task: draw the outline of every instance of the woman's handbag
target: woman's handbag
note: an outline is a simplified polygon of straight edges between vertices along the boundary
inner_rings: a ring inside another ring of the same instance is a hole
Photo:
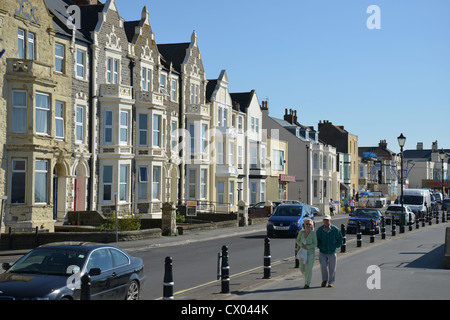
[[[301,262],[299,263],[306,264],[307,260],[307,250],[302,248],[300,248],[300,249],[297,253],[297,259]]]

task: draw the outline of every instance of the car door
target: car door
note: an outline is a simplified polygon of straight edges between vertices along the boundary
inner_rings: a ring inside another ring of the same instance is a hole
[[[130,261],[128,257],[124,253],[117,249],[111,248],[110,251],[113,261],[114,272],[113,273],[113,277],[111,281],[111,286],[114,292],[114,299],[124,299],[128,288],[128,283],[133,271],[130,266]]]
[[[86,271],[87,272],[93,268],[99,268],[101,271],[100,275],[91,276],[91,300],[109,300],[114,299],[114,290],[112,290],[111,285],[112,280],[113,276],[113,265],[111,255],[107,248],[101,248],[95,250],[91,253],[87,264]]]

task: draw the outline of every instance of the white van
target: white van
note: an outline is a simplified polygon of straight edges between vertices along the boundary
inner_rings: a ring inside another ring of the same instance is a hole
[[[426,211],[431,209],[431,198],[430,191],[425,189],[404,189],[403,194],[404,204],[409,206],[417,217],[421,217],[428,212]]]

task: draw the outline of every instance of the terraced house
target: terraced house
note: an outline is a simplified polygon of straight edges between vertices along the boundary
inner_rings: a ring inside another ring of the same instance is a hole
[[[6,51],[0,61],[0,85],[2,92],[0,99],[0,143],[1,147],[0,193],[6,198],[5,209],[4,226],[25,229],[37,227],[44,229],[53,230],[54,222],[58,215],[70,206],[71,198],[66,187],[71,181],[71,170],[74,159],[72,155],[72,143],[74,135],[72,107],[72,54],[70,42],[66,39],[56,37],[52,17],[43,0],[5,0],[0,2],[0,46]]]
[[[163,203],[170,202],[182,207],[189,201],[196,201],[199,210],[221,212],[236,212],[238,201],[243,200],[248,204],[266,200],[266,190],[271,189],[285,198],[286,188],[280,190],[276,179],[274,189],[265,184],[272,155],[262,128],[262,113],[256,91],[230,93],[228,89],[229,80],[226,71],[222,71],[217,79],[207,80],[196,32],[192,32],[189,41],[183,43],[157,44],[146,6],[140,12],[140,20],[126,21],[121,17],[114,0],[5,0],[0,3],[0,48],[7,51],[0,60],[0,133],[1,156],[0,177],[0,195],[4,195],[5,213],[1,226],[4,233],[5,228],[38,228],[53,231],[56,221],[67,222],[69,212],[97,211],[107,213],[114,211],[138,213],[149,218],[161,218]],[[287,166],[283,165],[281,170],[287,174]]]

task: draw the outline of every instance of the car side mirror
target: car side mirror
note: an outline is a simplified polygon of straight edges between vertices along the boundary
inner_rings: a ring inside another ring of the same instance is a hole
[[[10,264],[11,263],[6,262],[2,263],[2,269],[6,271],[11,268],[12,265]]]
[[[101,269],[99,268],[91,268],[89,271],[89,275],[92,276],[97,276],[101,274]]]

